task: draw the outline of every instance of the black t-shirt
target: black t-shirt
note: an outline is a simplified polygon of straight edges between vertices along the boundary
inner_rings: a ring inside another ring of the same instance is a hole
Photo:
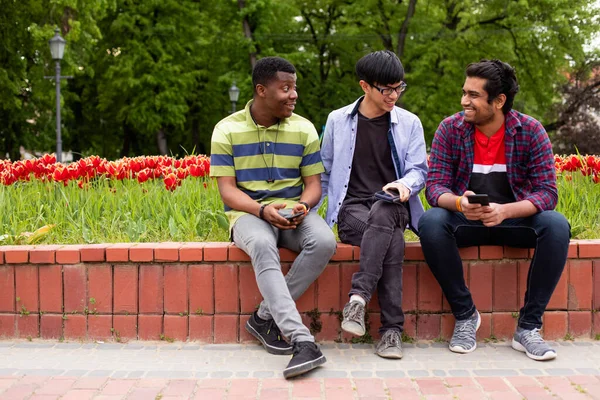
[[[387,135],[389,128],[389,112],[379,117],[368,119],[359,112],[355,149],[353,157],[351,173],[346,198],[368,198],[373,196],[375,192],[380,191],[386,184],[394,181],[397,179],[393,162],[390,144]]]

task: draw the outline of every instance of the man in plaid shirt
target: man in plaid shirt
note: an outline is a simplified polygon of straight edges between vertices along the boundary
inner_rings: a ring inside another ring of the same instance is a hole
[[[556,352],[541,337],[542,316],[561,275],[566,262],[570,236],[570,227],[564,216],[554,211],[558,198],[554,161],[551,144],[541,123],[529,116],[512,110],[513,100],[519,88],[514,69],[508,64],[498,60],[484,60],[467,66],[461,101],[463,111],[445,119],[438,127],[432,145],[426,189],[426,197],[432,208],[421,217],[419,224],[420,239],[426,261],[440,285],[450,305],[456,321],[453,335],[449,347],[453,352],[468,353],[476,349],[476,332],[482,321],[464,279],[459,247],[482,245],[503,245],[536,249],[528,273],[524,305],[520,310],[517,328],[511,346],[534,360],[548,360],[556,357]]]

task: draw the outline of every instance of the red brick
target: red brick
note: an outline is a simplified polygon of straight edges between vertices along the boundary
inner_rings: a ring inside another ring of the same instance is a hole
[[[36,245],[30,252],[30,263],[35,264],[55,264],[55,259],[56,250],[60,248],[60,246],[54,245]]]
[[[106,248],[106,262],[129,262],[129,254],[130,248],[134,246],[133,244],[120,243],[113,244]]]
[[[444,340],[449,341],[453,335],[453,331],[455,324],[455,319],[453,315],[445,313],[441,315],[441,321],[440,338]]]
[[[463,270],[463,276],[465,283],[468,289],[470,286],[469,280],[470,272],[470,262],[468,261],[464,261],[462,262]],[[442,312],[451,312],[451,308],[445,296],[446,295],[443,295],[442,300]]]
[[[517,269],[517,262],[503,262],[499,263],[494,263],[493,268],[494,278],[493,311],[513,311],[517,309],[518,302],[517,297],[518,290]]]
[[[479,251],[480,252],[479,257],[482,260],[502,260],[504,257],[503,250],[504,250],[503,246],[489,246],[483,245],[485,246],[480,246]]]
[[[204,244],[203,253],[204,251],[204,261],[227,261],[228,257],[228,248],[229,244],[225,243],[217,242],[208,242]]]
[[[164,315],[164,333],[166,337],[172,338],[181,341],[186,341],[188,334],[188,320],[187,315],[183,316],[175,315]]]
[[[596,311],[592,313],[592,334],[594,337],[596,339],[600,337],[600,313]]]
[[[0,338],[14,338],[16,331],[16,321],[17,315],[13,314],[8,315],[4,314],[0,314]]]
[[[262,300],[262,296],[256,283],[254,271],[251,265],[245,264],[240,264],[239,269],[240,278],[239,279],[240,299],[241,313],[253,313]]]
[[[238,335],[238,315],[214,315],[214,343],[236,343],[238,340],[237,333]]]
[[[4,251],[2,246],[0,246],[0,264],[4,264]]]
[[[476,246],[473,246],[469,247],[464,247],[459,249],[459,253],[463,261],[464,260],[475,260],[479,259],[479,248]]]
[[[106,244],[94,244],[92,245],[86,245],[81,247],[80,254],[81,258],[81,262],[105,262],[105,252],[108,245]]]
[[[403,264],[403,277],[402,304],[402,308],[404,312],[417,311],[417,265],[411,264]]]
[[[41,311],[46,312],[63,313],[63,308],[62,267],[59,265],[39,266],[39,280],[41,283],[39,290],[40,296],[40,307]]]
[[[17,319],[17,330],[19,338],[29,338],[27,337],[35,338],[39,337],[39,314],[32,314],[26,315],[18,315],[16,321]]]
[[[440,337],[441,331],[441,314],[421,314],[417,316],[417,335],[418,339],[425,340],[431,340]]]
[[[419,264],[418,279],[418,309],[421,311],[431,311],[438,312],[442,310],[442,291],[440,286],[429,268],[425,263]]]
[[[213,265],[191,265],[188,267],[189,279],[189,302],[190,314],[214,314],[214,298]]]
[[[474,303],[479,311],[482,312],[492,311],[493,287],[493,268],[491,263],[472,263],[470,267],[470,282],[469,287]]]
[[[239,342],[242,343],[251,343],[260,344],[258,340],[254,338],[254,336],[249,333],[246,329],[245,327],[247,322],[251,316],[250,315],[242,314],[240,316],[239,333],[238,331],[239,338]]]
[[[405,261],[423,261],[425,260],[420,243],[421,242],[406,242],[405,247]]]
[[[574,242],[570,242],[569,245],[567,257],[570,258],[578,258],[578,244]]]
[[[250,258],[243,250],[239,248],[234,244],[230,244],[228,251],[228,257],[229,261],[238,261],[249,262]]]
[[[189,340],[195,340],[200,341],[206,343],[213,343],[213,316],[207,315],[190,315],[189,320]]]
[[[561,311],[559,312],[545,312],[543,318],[543,332],[545,340],[553,340],[560,339],[564,338],[568,331],[568,317],[567,312]]]
[[[335,261],[352,261],[353,259],[353,246],[348,244],[341,243],[337,243],[337,248],[335,253],[330,260]]]
[[[335,311],[340,310],[344,305],[341,300],[340,283],[340,266],[337,264],[329,264],[318,278],[317,283],[317,307],[320,312],[328,312],[332,309]]]
[[[562,310],[567,309],[568,303],[568,291],[569,263],[567,263],[563,272],[548,304],[546,308],[548,310],[554,310],[552,309]]]
[[[65,245],[56,250],[56,263],[61,265],[68,264],[76,264],[81,262],[80,251],[82,247],[81,245]]]
[[[164,307],[165,313],[175,314],[182,313],[187,313],[188,309],[188,274],[186,265],[167,265],[164,266]]]
[[[179,249],[182,245],[179,243],[156,243],[154,249],[154,257],[156,261],[166,261],[175,262],[179,261]]]
[[[129,255],[130,261],[135,262],[152,262],[154,259],[154,247],[157,245],[154,243],[142,243],[132,246],[129,250]]]
[[[87,303],[86,285],[87,286],[86,270],[84,265],[64,265],[63,269],[64,305],[64,311],[67,313],[75,311],[82,313]]]
[[[334,341],[340,339],[341,329],[341,322],[337,314],[333,313],[327,313],[323,312],[320,316],[321,328],[320,332],[316,333],[315,338],[319,341]]]
[[[517,320],[513,314],[508,312],[494,312],[492,315],[492,334],[498,339],[510,339],[513,335],[517,325]]]
[[[15,303],[16,299],[15,290],[15,277],[14,266],[8,266],[4,265],[0,267],[0,312],[15,312]]]
[[[584,337],[588,338],[591,336],[592,328],[592,311],[571,311],[568,313],[569,333],[575,337]]]
[[[404,334],[414,339],[415,338],[417,337],[416,328],[417,330],[417,322],[416,315],[414,314],[406,314],[405,316],[404,329]]]
[[[600,258],[600,241],[596,240],[578,240],[578,250],[579,258]]]
[[[524,298],[527,287],[527,278],[530,266],[530,260],[523,261],[517,261],[518,285],[518,291],[517,296],[519,310],[524,304]],[[566,302],[565,305],[566,308]]]
[[[114,265],[114,278],[113,299],[114,304],[113,307],[114,313],[128,313],[137,314],[138,310],[138,269],[137,265]]]
[[[354,246],[353,249],[353,258],[355,261],[359,261],[360,259],[360,247],[356,246]]]
[[[296,258],[299,254],[291,250],[284,248],[279,248],[280,261],[285,262],[293,262]]]
[[[163,331],[163,315],[138,315],[138,336],[140,340],[159,340],[161,335]]]
[[[26,311],[33,312],[39,311],[39,299],[38,276],[38,267],[26,265],[24,266],[19,266],[15,267],[16,294],[17,302],[16,304],[17,312],[21,311],[24,306]]]
[[[137,339],[137,315],[113,315],[113,336],[116,340],[120,340],[117,338],[128,339]]]
[[[163,313],[163,300],[164,286],[163,267],[160,265],[140,265],[139,270],[139,314],[148,313]]]
[[[509,259],[524,259],[529,258],[529,249],[525,248],[519,248],[504,246],[503,252],[504,258]]]
[[[33,246],[4,246],[3,249],[5,261],[6,264],[21,264],[29,262],[29,253]]]
[[[108,339],[112,337],[111,329],[113,326],[112,315],[88,315],[88,326],[87,331],[89,339]]]
[[[88,310],[93,313],[95,312],[102,313],[112,313],[113,308],[112,305],[113,292],[112,271],[111,265],[103,264],[98,265],[88,265]]]
[[[380,338],[379,329],[381,326],[381,317],[380,313],[368,312],[368,316],[370,323],[368,328],[368,332],[375,341],[379,340]]]
[[[85,315],[77,314],[65,314],[64,327],[64,337],[68,339],[85,339],[87,331],[87,320]]]
[[[215,313],[227,313],[231,312],[235,313],[239,312],[238,274],[238,270],[237,266],[230,264],[215,265],[214,273],[215,295]]]
[[[590,310],[592,306],[592,292],[593,288],[592,267],[592,260],[569,260],[569,285],[568,310]]]
[[[204,243],[192,242],[188,242],[183,244],[179,251],[179,260],[182,262],[186,262],[203,261],[203,253]]]
[[[354,273],[359,271],[359,267],[358,263],[343,263],[340,265],[341,283],[341,306],[345,305],[349,300],[349,294],[351,286],[352,277]]]
[[[313,282],[300,297],[296,301],[296,306],[299,312],[307,312],[316,309],[316,284]]]
[[[600,310],[600,261],[596,260],[593,263],[593,306],[594,310]],[[2,286],[2,276],[0,273],[0,289]],[[0,293],[0,299],[2,298]],[[0,304],[2,304],[1,302],[0,300]],[[0,269],[1,272],[1,266]],[[1,289],[0,292],[1,294]]]
[[[479,329],[477,332],[477,340],[482,340],[486,338],[490,338],[492,334],[492,313],[480,313],[481,320],[481,324]]]

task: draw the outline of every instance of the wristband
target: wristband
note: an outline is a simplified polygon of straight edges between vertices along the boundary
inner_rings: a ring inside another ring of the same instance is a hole
[[[304,206],[305,208],[306,213],[308,213],[310,210],[310,205],[309,207],[308,203],[301,201],[299,201],[298,204],[300,204]]]
[[[463,212],[461,203],[463,196],[460,196],[456,198],[456,207],[459,212]]]
[[[259,212],[259,218],[264,220],[264,210],[268,205],[269,204],[265,204],[261,205]]]

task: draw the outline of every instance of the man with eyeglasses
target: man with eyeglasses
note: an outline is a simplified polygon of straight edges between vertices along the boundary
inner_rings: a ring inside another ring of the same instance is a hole
[[[340,241],[360,247],[360,270],[353,275],[349,301],[344,308],[342,327],[344,331],[360,336],[365,334],[365,309],[376,289],[381,310],[380,340],[375,353],[383,358],[402,358],[401,334],[404,327],[404,314],[402,308],[402,267],[404,255],[404,232],[407,226],[414,230],[424,209],[417,194],[425,185],[427,171],[426,150],[422,125],[417,116],[394,105],[405,88],[403,66],[396,55],[389,51],[378,51],[366,55],[356,63],[356,72],[364,95],[353,103],[330,113],[324,133],[321,154],[325,170],[322,176],[322,196],[329,196],[326,221],[331,227],[337,222]]]

